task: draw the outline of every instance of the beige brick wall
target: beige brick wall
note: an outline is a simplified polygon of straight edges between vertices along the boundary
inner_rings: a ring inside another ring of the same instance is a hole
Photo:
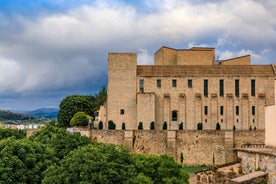
[[[250,65],[250,55],[246,55],[246,56],[239,57],[226,60],[221,61],[221,63],[219,64],[224,65]]]
[[[137,58],[136,54],[119,54],[113,53],[108,55],[108,89],[107,94],[108,92],[107,105],[107,120],[112,120],[116,125],[116,129],[121,129],[123,121],[126,125],[126,129],[137,129],[136,124],[136,119],[137,121],[136,114],[136,86]],[[120,109],[124,109],[124,114],[120,114]]]

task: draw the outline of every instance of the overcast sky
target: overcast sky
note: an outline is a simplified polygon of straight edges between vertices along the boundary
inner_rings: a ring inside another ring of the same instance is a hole
[[[57,107],[64,97],[74,94],[95,94],[107,81],[107,57],[109,52],[134,52],[138,54],[138,64],[153,64],[153,53],[162,46],[166,46],[178,49],[187,49],[193,46],[204,46],[216,48],[216,58],[223,59],[249,54],[251,54],[251,64],[276,64],[276,0],[245,0],[241,1],[229,0],[137,0],[130,1],[126,0],[98,1],[86,0],[0,0],[0,109],[30,110],[42,107]]]

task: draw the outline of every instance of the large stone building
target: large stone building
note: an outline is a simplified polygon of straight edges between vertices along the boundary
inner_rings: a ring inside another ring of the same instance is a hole
[[[166,122],[168,130],[178,130],[180,126],[185,130],[194,130],[198,129],[209,130],[214,130],[218,129],[227,130],[261,130],[265,129],[265,108],[275,105],[274,96],[274,89],[275,69],[273,65],[250,65],[250,55],[244,56],[221,61],[215,61],[215,48],[193,48],[186,50],[179,50],[166,47],[162,47],[155,53],[154,60],[154,65],[137,65],[137,55],[133,53],[110,53],[108,56],[108,97],[106,106],[105,127],[107,127],[107,121],[112,120],[116,125],[116,129],[122,129],[123,126],[128,130],[137,130],[139,123],[143,123],[143,129],[148,130],[153,122],[156,130],[161,130]]]

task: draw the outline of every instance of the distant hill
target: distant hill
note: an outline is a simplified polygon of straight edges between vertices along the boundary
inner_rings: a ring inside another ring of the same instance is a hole
[[[36,119],[36,118],[30,115],[19,113],[12,112],[3,110],[0,110],[0,120],[4,120],[2,121],[9,120],[31,120]]]
[[[59,110],[60,109],[54,108],[39,108],[41,109],[37,109],[32,111],[26,111],[25,114],[29,114],[28,115],[37,117],[42,118],[53,119],[57,119],[57,114]]]

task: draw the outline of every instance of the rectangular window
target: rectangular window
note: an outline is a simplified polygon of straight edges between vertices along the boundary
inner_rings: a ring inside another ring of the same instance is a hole
[[[255,106],[252,106],[252,115],[255,115]]]
[[[190,78],[188,81],[188,88],[192,88],[192,80]]]
[[[207,97],[208,95],[208,80],[204,80],[204,96]]]
[[[161,79],[157,79],[157,87],[160,88],[161,88]]]
[[[172,82],[172,87],[176,87],[177,85],[177,80],[173,79]]]
[[[239,97],[239,79],[236,79],[235,82],[235,96],[238,97]]]
[[[222,106],[220,106],[220,115],[223,115],[224,113],[224,107]]]
[[[220,96],[224,96],[224,80],[221,79],[219,82]]]
[[[255,96],[255,79],[252,79],[251,82],[251,96]]]
[[[144,79],[140,79],[140,92],[143,93],[144,91]]]
[[[208,115],[208,106],[204,106],[204,114],[207,115]]]
[[[120,114],[123,115],[124,113],[124,109],[120,109]]]
[[[236,106],[236,115],[239,115],[239,106]]]

